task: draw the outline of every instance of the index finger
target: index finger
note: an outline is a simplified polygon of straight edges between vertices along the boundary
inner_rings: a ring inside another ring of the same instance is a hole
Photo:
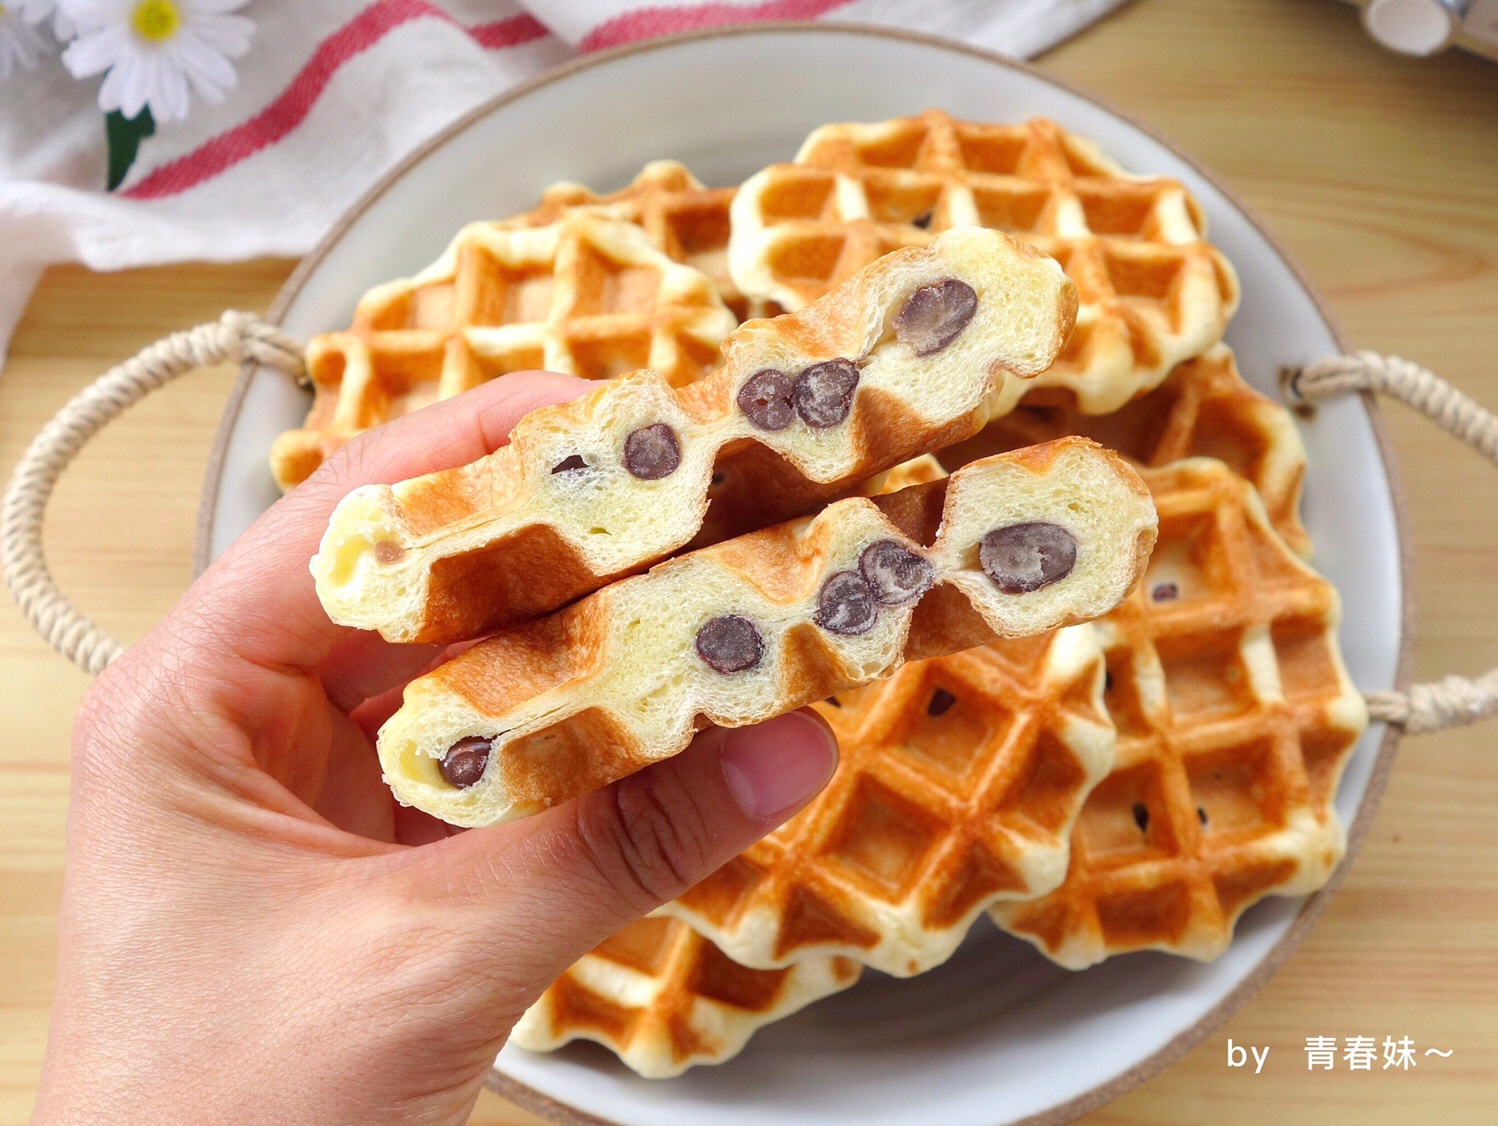
[[[588,380],[545,371],[512,373],[363,434],[336,452],[312,477],[279,500],[198,578],[174,612],[195,623],[185,638],[190,646],[207,647],[217,660],[228,654],[265,668],[314,670],[349,629],[331,623],[319,602],[308,566],[338,502],[357,485],[395,482],[429,472],[469,463],[504,445],[518,420],[536,407],[569,401],[591,389]]]

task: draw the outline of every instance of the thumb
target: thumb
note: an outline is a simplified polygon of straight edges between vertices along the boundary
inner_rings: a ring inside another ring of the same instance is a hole
[[[436,846],[445,853],[446,884],[476,911],[488,933],[505,937],[496,950],[506,963],[500,978],[522,987],[527,1005],[573,962],[611,935],[697,883],[794,814],[825,786],[837,764],[836,740],[822,718],[805,709],[749,728],[705,730],[682,754],[654,764],[603,789],[526,820],[460,834]]]

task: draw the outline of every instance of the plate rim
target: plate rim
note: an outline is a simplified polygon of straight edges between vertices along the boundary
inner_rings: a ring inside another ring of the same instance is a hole
[[[690,31],[636,42],[580,56],[553,67],[474,106],[396,162],[340,216],[285,280],[262,319],[278,326],[310,276],[363,213],[422,160],[482,118],[539,89],[617,59],[707,39],[780,34],[849,34],[911,42],[961,53],[1028,75],[1091,103],[1149,136],[1216,188],[1268,244],[1308,295],[1341,351],[1348,351],[1342,329],[1309,277],[1251,205],[1217,175],[1149,125],[1100,96],[1027,63],[966,42],[932,34],[846,21],[768,21]],[[1248,975],[1212,1008],[1135,1066],[1053,1107],[1014,1122],[1009,1126],[1063,1126],[1157,1075],[1212,1033],[1268,982],[1317,922],[1353,864],[1380,804],[1395,759],[1402,732],[1386,724],[1362,800],[1347,833],[1346,853],[1325,885],[1307,898],[1291,924]],[[1374,395],[1363,391],[1360,397],[1371,427],[1391,500],[1398,547],[1401,601],[1394,688],[1406,691],[1412,680],[1414,648],[1414,561],[1404,489],[1392,443]],[[258,364],[242,363],[227,398],[208,459],[197,513],[192,572],[194,579],[208,566],[217,501],[222,487],[228,445]],[[617,1122],[578,1109],[491,1067],[483,1086],[524,1108],[566,1126],[620,1126]]]

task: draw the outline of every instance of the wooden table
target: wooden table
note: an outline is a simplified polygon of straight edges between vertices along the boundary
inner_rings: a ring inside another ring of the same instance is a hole
[[[1383,53],[1360,33],[1353,10],[1330,0],[1140,0],[1040,61],[1043,68],[1101,94],[1169,135],[1231,182],[1301,261],[1355,344],[1416,357],[1491,406],[1498,404],[1493,335],[1498,326],[1498,66],[1457,54],[1420,62]],[[1224,1027],[1162,1074],[1086,1120],[1095,1123],[1350,1123],[1489,1122],[1498,1098],[1498,724],[1407,741],[1367,843],[1323,920],[1277,976]],[[49,515],[47,550],[61,586],[118,637],[134,639],[167,610],[189,580],[193,519],[205,460],[231,373],[223,371],[181,382],[148,400],[92,444],[64,479]],[[45,648],[6,602],[0,613],[0,1037],[0,1125],[26,1121],[44,1046],[62,868],[70,720],[87,678]],[[24,444],[67,398],[105,367],[165,332],[214,317],[223,307],[264,309],[292,263],[267,261],[228,266],[190,265],[101,276],[73,267],[49,271],[16,335],[0,385],[0,466],[7,474]],[[1392,406],[1388,414],[1405,480],[1418,563],[1418,676],[1477,670],[1498,657],[1498,508],[1492,470],[1430,426]],[[1416,1071],[1307,1072],[1304,1039],[1311,1035],[1403,1037],[1456,1052],[1449,1060],[1422,1057]],[[1227,1040],[1273,1048],[1263,1073],[1227,1068]],[[488,1126],[540,1121],[486,1094],[471,1121]]]

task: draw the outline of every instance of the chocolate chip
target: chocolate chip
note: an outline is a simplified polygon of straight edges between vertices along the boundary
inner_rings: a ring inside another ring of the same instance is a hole
[[[1198,805],[1197,812],[1199,822],[1202,826],[1206,826],[1208,823],[1208,816],[1204,808]]]
[[[373,547],[373,553],[377,562],[386,565],[391,565],[400,561],[405,556],[405,549],[399,544],[390,540],[378,540]]]
[[[588,468],[587,464],[581,455],[574,454],[569,456],[552,467],[551,471],[553,475]]]
[[[882,540],[869,545],[860,556],[859,569],[877,601],[885,605],[895,605],[911,601],[928,591],[934,582],[934,569],[931,563],[920,555],[894,540]]]
[[[681,460],[681,451],[676,431],[665,422],[633,430],[626,438],[623,459],[625,467],[636,479],[655,480],[667,477],[679,467]]]
[[[439,763],[439,770],[446,781],[455,788],[464,789],[470,788],[481,779],[486,769],[492,747],[491,739],[472,736],[461,739],[451,746]]]
[[[912,225],[921,229],[928,229],[933,219],[933,211],[928,210],[916,216],[911,221]]]
[[[720,470],[713,473],[710,480],[710,487],[720,487],[726,480],[726,473]]]
[[[839,358],[810,366],[796,379],[793,388],[793,398],[796,411],[807,424],[814,428],[830,428],[844,421],[848,416],[859,377],[858,367],[848,359]]]
[[[893,320],[896,337],[911,347],[917,356],[927,356],[940,351],[954,341],[967,326],[976,311],[977,297],[972,287],[957,278],[949,278],[938,283],[918,288],[907,299]]]
[[[728,614],[712,618],[699,629],[695,645],[698,656],[716,672],[727,675],[755,667],[761,662],[764,649],[763,639],[757,627],[748,619],[738,615]]]
[[[835,696],[827,697],[824,702],[832,706],[840,709],[842,705],[839,699]]]
[[[788,426],[794,417],[793,386],[790,376],[783,371],[767,368],[755,373],[743,386],[737,396],[737,403],[744,416],[757,428],[768,431],[779,431]]]
[[[1147,832],[1150,816],[1148,809],[1142,802],[1135,802],[1132,807],[1132,814],[1134,822],[1141,832]]]
[[[826,580],[821,588],[816,621],[822,628],[832,633],[849,636],[860,635],[871,629],[877,620],[878,612],[873,590],[858,572],[848,570],[835,573]]]
[[[1163,582],[1153,587],[1151,591],[1151,598],[1155,603],[1174,601],[1179,597],[1179,586],[1173,582]]]
[[[937,688],[931,697],[927,707],[927,714],[931,717],[938,717],[944,714],[954,706],[957,701],[955,695],[943,688]]]
[[[1013,594],[1030,593],[1065,578],[1075,566],[1077,543],[1071,533],[1058,525],[1047,522],[1028,522],[988,531],[981,542],[979,555],[982,569],[1002,592]]]

